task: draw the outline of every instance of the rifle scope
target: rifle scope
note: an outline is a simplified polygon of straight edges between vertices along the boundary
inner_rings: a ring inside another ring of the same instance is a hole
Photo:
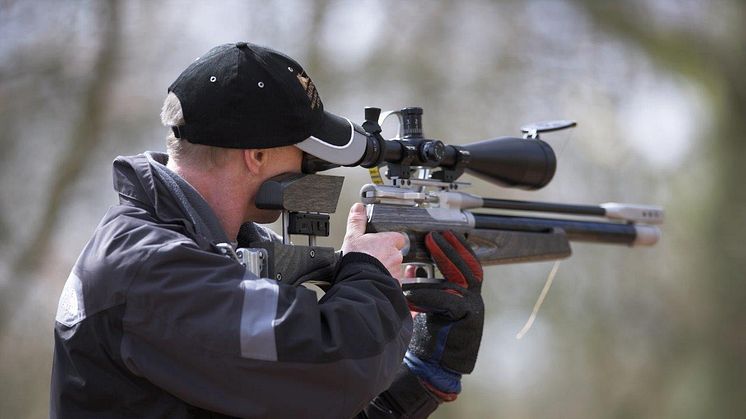
[[[550,182],[556,170],[556,157],[550,145],[539,139],[503,137],[476,142],[464,145],[446,145],[441,140],[424,138],[422,126],[422,108],[410,107],[386,113],[381,120],[381,108],[365,108],[365,121],[361,127],[366,133],[365,139],[367,143],[363,155],[353,166],[360,166],[368,168],[379,166],[388,166],[388,177],[392,178],[409,179],[411,168],[421,167],[440,168],[431,175],[435,179],[452,182],[465,172],[498,185],[532,190],[542,188]],[[304,173],[312,173],[340,166],[306,154],[304,160],[303,169]],[[397,137],[386,141],[381,135],[381,125],[386,117],[393,114],[399,117],[399,131]]]
[[[379,124],[368,124],[380,119],[380,108],[366,108],[366,123],[362,126],[369,134],[366,154],[359,164],[364,167],[371,167],[385,162],[391,171],[391,165],[435,167],[443,168],[443,180],[452,181],[465,171],[490,182],[504,186],[528,189],[539,189],[550,182],[556,170],[556,157],[551,147],[543,140],[506,137],[497,138],[458,146],[446,145],[439,140],[425,138],[423,134],[422,107],[409,107],[387,114],[384,118],[391,114],[398,115],[400,128],[397,138],[387,141],[381,141]],[[397,174],[401,176],[406,175],[402,169]]]

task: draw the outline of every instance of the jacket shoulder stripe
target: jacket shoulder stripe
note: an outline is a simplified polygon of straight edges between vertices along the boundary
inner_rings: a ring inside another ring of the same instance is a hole
[[[81,279],[72,271],[66,281],[61,294],[55,319],[58,322],[68,327],[73,326],[86,318],[85,304],[83,292],[83,287]]]
[[[240,283],[240,287],[244,292],[244,297],[240,325],[240,334],[241,356],[246,358],[270,361],[277,361],[277,353],[275,337],[274,322],[277,309],[279,290],[277,284],[267,279],[245,279]]]

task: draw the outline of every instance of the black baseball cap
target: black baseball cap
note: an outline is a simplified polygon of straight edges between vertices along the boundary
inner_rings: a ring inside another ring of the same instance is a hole
[[[364,130],[347,119],[325,111],[317,89],[311,79],[295,60],[277,51],[245,42],[217,46],[195,60],[167,89],[176,95],[181,103],[185,124],[172,127],[175,136],[193,143],[221,147],[246,149],[267,148],[293,145],[319,158],[336,164],[351,165],[357,163],[363,156],[367,142]]]

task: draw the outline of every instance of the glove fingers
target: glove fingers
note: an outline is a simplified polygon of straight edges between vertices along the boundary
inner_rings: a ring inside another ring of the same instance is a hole
[[[449,292],[455,291],[459,294],[463,294],[468,290],[458,285],[447,281],[441,281],[443,282],[431,283],[408,283],[402,284],[403,291],[413,291],[422,289],[426,289],[443,290]]]
[[[463,235],[459,234],[458,235],[451,231],[446,231],[441,233],[448,243],[456,249],[460,257],[467,265],[478,281],[481,282],[483,275],[482,266],[473,250]]]
[[[423,313],[429,313],[445,317],[450,320],[457,320],[465,316],[467,308],[464,303],[464,297],[456,291],[451,289],[444,290],[423,288],[418,290],[408,291],[404,293],[411,311]]]
[[[468,288],[473,285],[477,288],[480,282],[475,276],[475,272],[471,268],[464,260],[464,255],[468,258],[473,257],[471,253],[458,244],[462,251],[460,252],[441,234],[437,232],[431,232],[426,236],[425,241],[426,246],[439,269],[448,281],[456,284],[464,288]],[[481,273],[481,265],[478,272]]]

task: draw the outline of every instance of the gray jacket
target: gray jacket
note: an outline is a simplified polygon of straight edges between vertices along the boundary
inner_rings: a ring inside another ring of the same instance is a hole
[[[155,152],[141,155],[117,158],[114,163],[114,185],[121,202],[107,212],[70,273],[61,296],[55,324],[55,352],[52,376],[50,416],[70,418],[157,417],[171,418],[232,416],[245,417],[351,417],[364,408],[371,399],[388,388],[399,367],[411,335],[412,322],[399,285],[376,259],[361,253],[346,254],[338,264],[333,285],[320,302],[313,291],[252,276],[240,263],[219,253],[216,244],[229,242],[210,207],[189,184],[165,167],[167,156]],[[253,232],[259,239],[272,240],[267,231],[257,226]]]

